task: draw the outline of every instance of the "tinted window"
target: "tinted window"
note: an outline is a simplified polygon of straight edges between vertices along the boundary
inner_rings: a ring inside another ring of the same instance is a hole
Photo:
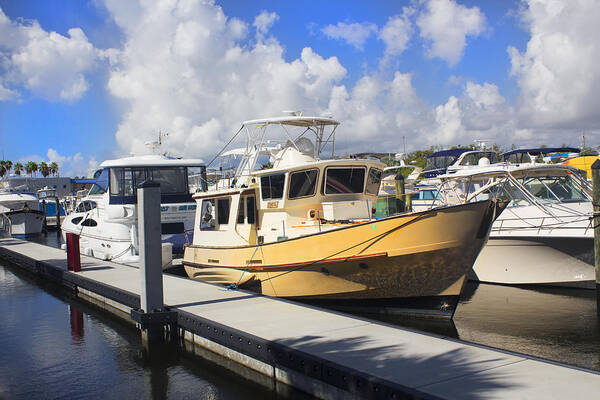
[[[261,194],[263,200],[270,199],[280,199],[283,197],[283,193],[285,178],[285,174],[275,174],[261,177]]]
[[[230,207],[230,199],[228,198],[226,199],[221,199],[217,200],[217,206],[218,210],[217,213],[218,223],[221,224],[228,224]]]
[[[215,230],[215,214],[214,199],[211,199],[202,201],[201,216],[200,226],[201,230]]]
[[[366,192],[372,194],[378,194],[380,184],[382,175],[382,170],[372,168],[369,170],[369,174],[367,183]]]
[[[244,213],[244,199],[242,198],[241,197],[239,203],[238,212],[237,223],[240,224],[244,223],[245,216]]]
[[[365,168],[361,167],[362,168],[328,168],[326,171],[326,175],[325,194],[359,193],[362,193],[364,188],[365,172]]]
[[[187,193],[187,176],[185,167],[176,167],[174,168],[153,168],[149,169],[149,174],[151,174],[152,180],[160,185],[161,194]]]
[[[71,222],[76,225],[81,221],[83,217],[76,217],[72,219]]]
[[[114,196],[124,196],[123,183],[123,168],[110,168],[110,194]]]
[[[314,170],[304,171],[292,173],[290,178],[289,197],[291,199],[308,196],[311,196],[315,194],[316,184],[318,176],[318,170]]]
[[[256,197],[252,196],[246,199],[247,220],[248,225],[249,224],[254,224],[255,222],[255,198]]]
[[[86,226],[93,227],[97,226],[97,222],[95,220],[91,219],[85,219],[81,224],[82,226]]]

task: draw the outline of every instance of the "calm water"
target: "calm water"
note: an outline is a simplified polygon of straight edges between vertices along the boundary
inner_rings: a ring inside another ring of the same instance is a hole
[[[132,326],[121,321],[102,311],[66,296],[63,291],[36,281],[16,269],[0,265],[0,399],[52,399],[103,398],[126,399],[200,398],[207,399],[247,399],[302,398],[306,397],[288,388],[280,388],[280,393],[219,367],[173,345],[168,345],[149,357],[143,353],[138,331]]]
[[[141,394],[148,398],[153,396],[174,398],[190,396],[212,398],[273,398],[276,393],[196,358],[176,352],[174,357],[167,357],[154,364],[141,357],[138,331],[93,309],[59,298],[16,275],[14,271],[1,268],[0,273],[0,361],[0,397],[43,397],[50,392],[55,397],[137,397]],[[453,323],[386,318],[382,321],[458,338],[467,341],[522,353],[600,371],[600,323],[596,314],[595,291],[571,289],[536,289],[469,283],[457,310]],[[82,334],[78,333],[77,318],[72,323],[70,309],[80,309],[84,313]],[[55,234],[51,233],[38,241],[56,246],[59,242]]]

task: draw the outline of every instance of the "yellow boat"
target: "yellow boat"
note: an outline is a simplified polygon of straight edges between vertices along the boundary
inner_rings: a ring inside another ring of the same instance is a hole
[[[563,164],[572,166],[581,170],[584,171],[587,179],[591,181],[591,167],[594,162],[598,160],[598,156],[588,155],[582,156],[574,157],[563,162]]]
[[[194,279],[244,288],[265,295],[294,299],[339,309],[369,312],[395,312],[446,317],[452,317],[468,272],[486,241],[496,210],[496,203],[489,200],[378,219],[374,218],[372,209],[376,202],[384,165],[378,161],[354,159],[331,159],[321,160],[293,143],[285,147],[271,150],[273,168],[254,171],[255,154],[249,154],[241,164],[235,179],[226,181],[228,186],[196,194],[197,210],[193,244],[186,247],[183,261],[187,274]],[[317,148],[321,148],[324,128],[328,126],[336,127],[338,122],[328,118],[294,116],[244,122],[243,127],[263,130],[270,126],[298,127],[316,132]],[[259,152],[256,146],[249,146],[254,153]]]

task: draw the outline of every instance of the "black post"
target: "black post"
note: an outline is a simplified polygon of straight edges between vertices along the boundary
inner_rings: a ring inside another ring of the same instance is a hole
[[[592,174],[593,196],[592,194],[593,210],[594,243],[595,265],[596,293],[597,301],[597,315],[600,316],[600,159],[595,161],[591,167]]]
[[[47,227],[46,210],[46,199],[42,200],[42,205],[43,223],[42,228],[43,232],[47,232]]]
[[[406,208],[405,205],[405,184],[403,175],[399,171],[395,177],[395,181],[396,203],[396,213],[400,213],[404,212]]]
[[[56,198],[55,197],[56,213],[56,227],[57,231],[60,231],[61,227],[60,216],[60,204],[58,196],[58,194]]]

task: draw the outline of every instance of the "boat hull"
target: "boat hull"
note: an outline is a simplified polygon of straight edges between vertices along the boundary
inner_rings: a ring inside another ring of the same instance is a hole
[[[187,274],[194,279],[233,285],[246,274],[252,274],[243,287],[261,294],[332,305],[336,308],[350,309],[353,304],[363,309],[404,312],[444,317],[452,317],[466,277],[488,236],[496,205],[489,200],[391,217],[258,246],[220,247],[193,245],[185,248],[184,263]],[[202,271],[207,268],[212,268],[209,276]],[[223,272],[222,276],[217,276],[220,268]]]
[[[10,233],[12,237],[25,238],[32,237],[40,234],[43,226],[43,212],[36,210],[19,210],[17,211],[13,211],[5,212],[5,214],[10,220]]]
[[[595,289],[595,268],[593,264],[593,238],[588,237],[576,238],[553,238],[543,237],[529,238],[525,237],[517,238],[499,238],[491,237],[474,264],[473,273],[469,278],[481,282],[514,285],[538,285]]]

